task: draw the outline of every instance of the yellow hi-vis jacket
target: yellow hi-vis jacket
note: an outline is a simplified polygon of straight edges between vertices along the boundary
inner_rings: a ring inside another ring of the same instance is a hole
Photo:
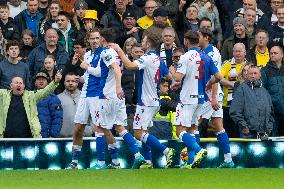
[[[171,124],[172,128],[172,134],[174,139],[178,140],[178,137],[176,135],[176,127],[174,125],[175,112],[171,111],[168,111],[167,115],[164,116],[160,114],[160,112],[157,113],[154,118],[153,121],[160,121],[169,122]],[[171,100],[171,97],[169,96],[160,96],[160,99],[166,98]]]

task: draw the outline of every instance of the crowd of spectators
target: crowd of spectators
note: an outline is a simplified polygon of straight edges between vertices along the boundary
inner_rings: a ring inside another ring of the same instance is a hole
[[[261,135],[276,136],[284,136],[284,74],[283,57],[284,35],[284,4],[282,0],[109,0],[0,0],[0,78],[1,114],[0,137],[71,137],[73,133],[73,120],[83,82],[82,77],[85,71],[79,67],[85,53],[89,48],[88,44],[85,38],[91,30],[102,28],[113,28],[116,33],[115,42],[120,45],[131,60],[137,59],[144,53],[140,43],[142,38],[149,33],[159,39],[160,46],[156,50],[169,69],[176,67],[180,56],[186,52],[183,45],[185,31],[191,30],[196,31],[202,28],[208,29],[212,32],[211,43],[219,49],[222,59],[222,66],[219,70],[225,79],[235,84],[234,88],[223,86],[223,124],[228,133],[229,137],[255,138]],[[154,120],[154,127],[149,130],[162,139],[168,139],[175,138],[174,127],[171,123],[178,97],[178,92],[170,88],[172,81],[163,80],[158,91],[161,97],[161,108]],[[122,85],[125,94],[128,120],[128,128],[131,132],[136,103],[138,75],[136,71],[130,71],[122,68]],[[210,126],[207,122],[201,124],[202,136],[210,136]],[[93,136],[94,132],[91,123],[85,131],[85,136]],[[57,86],[51,80],[58,80],[57,75],[59,69],[64,77]],[[28,104],[37,103],[37,108],[27,110]],[[32,96],[37,96],[36,100],[31,100]]]

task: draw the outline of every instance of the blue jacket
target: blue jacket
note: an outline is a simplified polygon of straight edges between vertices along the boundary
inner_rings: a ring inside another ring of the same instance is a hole
[[[17,15],[14,19],[14,21],[16,25],[18,28],[20,34],[26,29],[31,29],[29,28],[28,27],[28,22],[27,18],[29,14],[27,10],[28,9],[24,10]],[[35,35],[36,41],[38,37],[38,36],[40,21],[42,19],[43,15],[39,12],[37,12],[35,16],[32,18],[36,20],[36,33],[34,33]]]
[[[62,127],[63,117],[63,112],[61,104],[61,102],[58,97],[54,94],[51,94],[51,95],[45,98],[37,103],[38,115],[41,126],[41,134],[43,138],[54,137],[58,137],[60,133]]]
[[[269,62],[265,67],[261,69],[261,77],[263,84],[263,85],[268,91],[271,96],[272,101],[274,108],[275,115],[276,114],[280,114],[284,115],[284,65],[282,64],[283,65],[279,68],[271,62]]]
[[[46,45],[47,44],[43,43],[42,44],[35,48],[31,51],[26,62],[29,64],[30,68],[30,74],[33,79],[37,72],[38,72],[42,69],[45,57],[49,54],[47,48],[46,50]],[[68,54],[62,46],[58,45],[57,44],[56,54],[55,59],[56,57],[56,63],[58,70],[63,69],[65,65],[69,60],[69,56]]]

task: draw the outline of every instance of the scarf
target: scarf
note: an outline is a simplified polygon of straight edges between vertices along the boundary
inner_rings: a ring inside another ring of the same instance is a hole
[[[165,63],[166,66],[167,64],[166,59],[166,55],[165,50],[164,43],[161,44],[160,52],[160,56]],[[176,48],[176,44],[174,43],[173,42],[172,51]]]

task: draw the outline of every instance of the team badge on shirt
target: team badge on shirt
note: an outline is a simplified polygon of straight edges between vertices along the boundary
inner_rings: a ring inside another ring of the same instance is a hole
[[[112,56],[110,55],[106,55],[105,59],[106,61],[110,61],[112,58]]]

